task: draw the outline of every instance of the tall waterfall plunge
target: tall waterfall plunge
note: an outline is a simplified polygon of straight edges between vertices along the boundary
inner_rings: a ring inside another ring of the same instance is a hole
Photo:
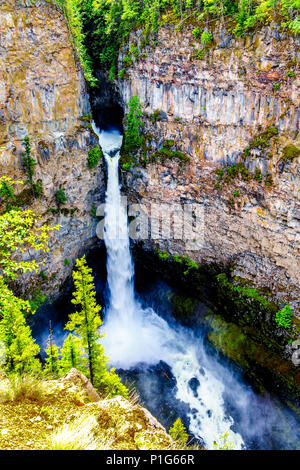
[[[106,309],[103,329],[106,335],[103,341],[106,353],[112,366],[127,369],[142,364],[153,365],[162,360],[169,365],[176,380],[177,390],[176,398],[189,405],[190,432],[196,437],[203,440],[207,448],[212,448],[215,440],[228,431],[228,439],[236,449],[242,448],[244,443],[240,435],[232,430],[233,418],[226,413],[223,399],[224,385],[218,378],[219,364],[207,356],[201,340],[193,338],[193,333],[178,326],[171,327],[165,320],[158,316],[152,308],[143,309],[135,297],[133,280],[134,276],[134,267],[130,251],[127,213],[121,202],[118,169],[122,136],[117,130],[107,131],[100,131],[94,126],[107,163],[107,185],[104,230],[104,239],[107,251],[107,278],[109,293],[109,304]],[[190,388],[192,378],[198,385],[197,390]]]

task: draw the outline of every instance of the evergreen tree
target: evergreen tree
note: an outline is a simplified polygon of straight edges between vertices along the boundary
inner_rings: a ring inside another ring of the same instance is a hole
[[[47,357],[45,358],[45,362],[44,373],[46,374],[50,374],[56,376],[58,375],[59,371],[59,367],[60,363],[59,362],[60,354],[58,346],[53,342],[52,344],[48,346],[45,350]]]
[[[70,333],[65,340],[62,347],[60,351],[61,355],[60,368],[63,373],[68,372],[72,368],[83,371],[84,358],[83,357],[82,344],[80,339]]]
[[[100,341],[103,336],[99,331],[102,321],[99,313],[101,308],[96,301],[96,293],[93,281],[92,271],[88,266],[84,255],[82,258],[77,260],[75,266],[76,270],[73,271],[73,278],[75,286],[75,290],[72,301],[74,305],[78,306],[79,310],[69,316],[70,319],[66,326],[69,331],[74,331],[81,340],[87,357],[88,367],[88,374],[92,384],[97,385],[101,384],[107,370],[106,365],[108,361],[104,354],[104,349]]]
[[[140,118],[141,118],[143,114],[142,109],[142,104],[137,96],[132,96],[129,102],[128,101],[129,111],[126,120],[126,128],[124,144],[123,148],[125,153],[131,153],[135,152],[138,147],[140,146],[141,142],[140,130],[143,124]]]
[[[188,443],[188,436],[189,438],[187,431],[180,418],[178,418],[170,429],[169,432],[170,436],[176,441],[180,441],[180,444],[185,445]]]
[[[5,204],[5,211],[7,212],[13,209],[13,208],[17,209],[16,199],[14,189],[9,178],[2,177],[0,180],[0,196]]]
[[[0,276],[0,310],[1,314],[0,323],[0,342],[4,345],[5,355],[4,369],[8,372],[16,372],[20,373],[32,371],[36,371],[40,369],[40,363],[36,357],[40,350],[39,346],[37,345],[32,337],[30,328],[26,323],[25,314],[32,313],[30,307],[29,302],[18,298],[9,290],[3,279]]]
[[[87,357],[82,357],[80,367],[84,369],[85,366],[88,370],[88,375],[92,384],[101,389],[110,397],[117,395],[121,395],[127,398],[129,394],[127,387],[121,381],[114,369],[108,370],[108,360],[104,353],[104,349],[100,341],[103,336],[99,331],[102,321],[99,313],[102,308],[96,304],[96,293],[92,275],[92,271],[88,266],[86,262],[85,256],[77,260],[73,274],[75,289],[73,295],[72,304],[79,306],[79,311],[75,312],[70,315],[70,320],[65,328],[75,332],[79,339],[76,350],[78,360],[80,357],[80,342]],[[70,352],[69,343],[68,345],[69,351],[67,355],[70,364]]]
[[[32,189],[33,186],[33,177],[35,169],[35,167],[37,163],[31,156],[31,149],[30,140],[28,136],[27,135],[24,139],[23,144],[26,150],[22,153],[23,157],[22,161],[28,180],[26,181]]]
[[[49,343],[48,347],[45,351],[48,357],[44,360],[46,364],[44,370],[45,373],[49,373],[55,375],[57,375],[59,371],[59,349],[57,345],[55,345],[53,338],[53,333],[51,321],[50,319],[49,326],[49,332],[48,343]]]

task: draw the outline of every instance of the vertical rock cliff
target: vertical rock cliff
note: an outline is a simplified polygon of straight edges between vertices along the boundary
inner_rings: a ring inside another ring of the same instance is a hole
[[[61,11],[53,4],[41,0],[35,3],[1,0],[0,5],[0,155],[1,175],[5,174],[17,179],[27,180],[22,164],[23,140],[25,136],[29,136],[32,150],[32,156],[38,163],[35,168],[35,180],[41,180],[43,185],[43,195],[39,198],[25,198],[24,207],[29,207],[40,215],[52,225],[61,224],[60,230],[52,235],[50,242],[50,251],[46,254],[44,270],[50,281],[45,282],[51,291],[55,290],[70,272],[72,261],[94,240],[96,221],[91,214],[92,203],[97,205],[103,196],[104,184],[102,163],[92,170],[87,167],[88,150],[98,144],[90,124],[90,106],[85,82],[79,61],[74,52],[65,20]],[[67,200],[60,210],[57,209],[55,194],[60,187],[64,190]],[[65,258],[71,262],[70,267],[64,266]]]
[[[299,195],[300,177],[299,154],[299,77],[297,72],[296,39],[279,32],[275,25],[237,39],[219,28],[214,30],[213,43],[204,47],[192,34],[192,26],[179,31],[170,24],[159,30],[156,45],[144,47],[138,56],[131,55],[130,51],[138,49],[144,40],[142,31],[133,32],[129,42],[120,52],[118,69],[123,70],[119,85],[125,103],[134,95],[139,96],[144,106],[144,142],[138,153],[138,166],[124,173],[124,182],[131,199],[145,204],[197,202],[205,206],[205,243],[201,250],[188,253],[190,257],[200,263],[221,262],[233,267],[232,274],[248,279],[257,285],[267,287],[282,304],[288,301],[298,313],[299,309],[300,279],[299,265],[300,217]],[[185,248],[179,240],[156,240],[157,246],[168,248],[170,252],[185,253]],[[176,150],[186,154],[185,165],[176,156]]]

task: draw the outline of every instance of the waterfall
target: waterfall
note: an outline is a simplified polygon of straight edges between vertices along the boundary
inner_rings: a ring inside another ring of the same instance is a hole
[[[129,369],[140,364],[154,365],[162,360],[169,365],[176,380],[177,389],[176,397],[189,406],[190,432],[196,437],[202,440],[208,449],[213,448],[214,442],[227,432],[229,442],[233,443],[235,449],[242,449],[244,444],[242,437],[232,429],[234,419],[226,413],[223,396],[224,385],[218,376],[218,364],[208,357],[200,340],[195,338],[192,332],[179,326],[171,326],[151,308],[144,309],[135,297],[134,288],[134,267],[130,252],[128,222],[126,208],[123,207],[119,182],[118,170],[122,137],[118,131],[99,131],[94,124],[94,130],[97,134],[107,163],[107,185],[104,230],[104,239],[107,251],[107,278],[109,293],[109,304],[106,309],[103,328],[105,335],[103,342],[106,353],[114,367]],[[196,391],[191,385],[191,380],[197,384]]]

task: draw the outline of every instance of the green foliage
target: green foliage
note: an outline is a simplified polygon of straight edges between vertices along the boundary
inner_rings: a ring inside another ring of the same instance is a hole
[[[197,28],[193,29],[192,33],[193,35],[196,39],[200,39],[201,37],[201,29],[199,27],[195,27]]]
[[[60,227],[58,226],[53,228],[40,224],[40,218],[31,211],[11,210],[0,215],[0,343],[4,344],[5,354],[5,361],[4,368],[9,372],[21,373],[25,372],[38,371],[41,366],[36,356],[40,349],[32,337],[30,328],[26,323],[26,316],[35,312],[36,305],[29,301],[18,298],[7,286],[6,279],[15,279],[17,275],[29,271],[38,271],[39,265],[35,260],[23,261],[21,255],[31,248],[42,251],[48,251],[48,238],[51,231]],[[11,186],[17,183],[5,177],[0,177],[0,188],[3,181]]]
[[[213,450],[231,450],[235,449],[235,445],[233,441],[229,441],[229,431],[226,431],[224,434],[219,437],[218,441],[215,441],[213,446]]]
[[[203,49],[195,49],[191,55],[191,59],[203,60],[205,56],[205,50]]]
[[[26,150],[22,153],[23,157],[23,161],[22,162],[27,174],[29,184],[32,185],[33,182],[34,168],[37,163],[31,156],[31,149],[30,140],[28,136],[27,135],[24,139],[23,144]]]
[[[46,299],[46,295],[42,294],[37,288],[33,293],[33,295],[31,299],[29,299],[29,303],[32,310],[35,311],[44,303]]]
[[[90,1],[85,2],[82,0],[56,0],[58,5],[63,9],[67,22],[73,43],[79,55],[85,78],[91,87],[97,86],[97,80],[94,76],[92,68],[92,61],[88,52],[85,44],[84,19],[84,15],[88,12],[91,5]]]
[[[157,33],[160,27],[166,23],[174,23],[180,31],[184,26],[184,21],[191,19],[194,26],[193,34],[196,39],[201,39],[202,44],[210,44],[212,40],[212,32],[203,29],[211,22],[219,18],[224,24],[224,17],[229,24],[229,30],[238,36],[255,27],[264,24],[268,24],[274,19],[281,24],[281,29],[289,30],[293,34],[299,34],[300,30],[299,11],[299,0],[283,0],[276,2],[269,0],[234,0],[230,1],[192,0],[56,0],[60,7],[64,10],[74,44],[79,54],[86,79],[90,85],[94,86],[97,82],[93,74],[93,69],[100,68],[109,71],[109,78],[113,79],[117,74],[118,57],[120,46],[128,42],[130,32],[135,29],[140,28],[143,32],[140,42],[131,44],[123,61],[119,77],[123,77],[125,72],[123,70],[137,58],[144,46],[157,44]]]
[[[92,217],[96,218],[97,220],[97,209],[94,203],[93,202],[91,209],[91,213]]]
[[[87,160],[88,166],[91,169],[97,166],[99,162],[101,157],[103,156],[102,150],[100,149],[99,145],[97,145],[89,151]]]
[[[100,384],[106,371],[106,365],[108,361],[104,354],[104,349],[100,341],[103,336],[99,331],[102,321],[99,314],[101,307],[97,305],[96,298],[96,293],[93,281],[92,271],[88,266],[84,257],[76,261],[76,270],[73,271],[73,278],[75,286],[75,291],[73,295],[72,303],[77,306],[79,310],[71,314],[69,321],[65,327],[70,331],[74,331],[77,336],[81,339],[87,358],[90,379],[93,384]]]
[[[281,83],[280,82],[276,82],[273,86],[274,91],[275,90],[279,90],[281,85]]]
[[[55,195],[56,203],[58,208],[59,208],[64,204],[67,202],[67,198],[64,189],[60,187],[56,192]]]
[[[12,178],[6,177],[1,177],[0,180],[0,196],[5,205],[5,211],[7,212],[13,209],[17,210],[18,209],[17,204],[15,193],[13,185],[16,183],[10,179]]]
[[[70,264],[70,260],[67,258],[64,259],[64,264],[65,266],[69,266]]]
[[[260,169],[259,168],[255,168],[255,172],[253,178],[259,182],[259,184],[262,180],[262,174]]]
[[[171,257],[171,255],[170,255],[164,250],[161,251],[157,249],[154,251],[156,251],[160,259],[165,260],[169,260]]]
[[[26,181],[30,188],[34,196],[38,197],[41,196],[43,188],[41,179],[37,182],[33,182],[33,178],[35,171],[35,167],[37,163],[31,156],[31,149],[30,140],[27,135],[24,139],[23,144],[26,150],[22,154],[23,158],[22,163],[26,173],[28,179]]]
[[[149,162],[155,162],[159,160],[163,163],[168,159],[174,159],[178,161],[180,166],[182,166],[190,161],[190,157],[186,154],[182,152],[177,150],[172,150],[175,145],[175,141],[170,139],[163,142],[162,148],[158,150],[153,154],[149,157]]]
[[[8,372],[24,373],[25,372],[36,371],[40,369],[40,363],[35,357],[39,352],[40,348],[32,337],[30,328],[26,323],[25,314],[32,313],[29,303],[27,301],[17,298],[7,286],[0,276],[0,341],[4,345],[5,353],[5,362],[3,368]]]
[[[161,121],[162,117],[161,116],[161,111],[162,110],[156,109],[150,117],[151,120],[154,125],[157,122]]]
[[[185,445],[188,443],[188,439],[189,437],[187,431],[180,418],[178,418],[170,429],[169,431],[169,435],[171,436],[174,441],[180,441],[180,444]]]
[[[287,71],[286,74],[287,77],[295,78],[295,72],[293,71]]]
[[[41,251],[48,251],[48,239],[50,232],[55,229],[59,229],[59,226],[51,227],[44,225],[40,225],[40,218],[30,210],[22,211],[11,210],[0,216],[0,275],[14,279],[16,275],[28,271],[37,271],[39,266],[35,260],[27,261],[23,261],[18,257],[12,255],[17,251],[20,254],[31,248]]]
[[[289,305],[285,305],[285,307],[277,312],[275,317],[275,321],[279,327],[285,328],[288,329],[291,327],[291,322],[293,315],[292,311]]]
[[[129,154],[135,152],[137,148],[141,145],[141,137],[140,132],[143,122],[140,118],[141,118],[143,114],[142,109],[142,104],[137,96],[132,96],[128,103],[129,111],[126,117],[125,123],[126,127],[126,131],[124,136],[123,151]]]
[[[178,256],[180,255],[175,254],[173,257],[167,253],[164,249],[160,251],[159,249],[155,249],[156,253],[158,254],[159,258],[165,261],[172,260],[177,263],[182,264],[185,270],[183,273],[185,276],[188,275],[191,270],[198,270],[199,266],[196,262],[191,259],[186,255]]]
[[[263,131],[256,135],[250,142],[249,146],[245,147],[245,148],[241,156],[243,160],[250,154],[251,149],[255,148],[259,148],[261,150],[265,150],[270,144],[270,140],[274,137],[278,135],[278,128],[274,126],[270,126]]]
[[[84,257],[76,261],[76,270],[73,271],[73,278],[75,286],[75,291],[73,295],[72,303],[77,306],[78,310],[71,314],[66,329],[74,332],[78,338],[71,336],[65,343],[62,351],[64,360],[63,364],[71,362],[73,350],[73,360],[76,361],[81,370],[85,372],[88,367],[88,375],[92,384],[105,391],[106,395],[113,396],[118,394],[128,398],[128,391],[119,378],[114,369],[108,370],[108,360],[104,353],[104,349],[101,343],[101,338],[105,335],[101,335],[100,328],[102,321],[99,313],[101,308],[96,301],[96,293],[93,281],[92,271],[88,266]]]
[[[292,144],[290,145],[288,145],[283,148],[283,158],[282,156],[283,161],[287,162],[292,160],[300,156],[300,149],[294,145]]]
[[[265,177],[265,185],[269,187],[271,187],[273,184],[273,179],[271,174],[269,173],[267,173]]]
[[[201,36],[201,43],[204,44],[208,45],[209,44],[212,42],[213,38],[212,34],[206,31],[204,31]]]
[[[60,355],[58,346],[51,341],[50,342],[49,346],[45,349],[47,356],[45,359],[44,374],[52,376],[57,376],[59,372],[59,359]]]
[[[78,370],[83,371],[83,363],[82,356],[83,358],[82,347],[82,342],[79,338],[75,336],[70,333],[65,340],[62,347],[60,351],[61,357],[59,366],[62,373],[68,372],[71,368],[75,368]]]
[[[225,291],[231,291],[237,299],[239,297],[247,301],[248,299],[256,302],[263,306],[266,309],[272,311],[274,310],[274,305],[262,295],[254,288],[250,287],[247,285],[236,285],[229,281],[228,277],[226,273],[222,273],[216,276],[218,285]],[[236,277],[235,280],[237,282],[240,280]]]

